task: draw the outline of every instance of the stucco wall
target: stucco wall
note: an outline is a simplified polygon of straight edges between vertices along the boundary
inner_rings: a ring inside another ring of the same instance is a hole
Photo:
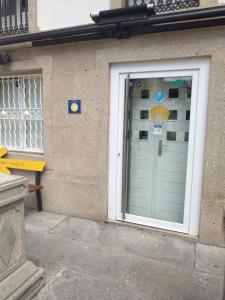
[[[90,13],[97,13],[101,10],[105,10],[110,9],[110,0],[100,0],[96,1],[88,0],[79,1],[67,0],[62,1],[60,0],[37,0],[37,14],[38,26],[40,30],[47,30],[64,27],[68,27],[80,25],[85,24],[92,23],[92,19],[90,17]]]
[[[203,7],[209,7],[213,6],[224,5],[225,3],[225,1],[223,0],[200,0],[200,6]]]
[[[202,242],[224,246],[224,228],[225,180],[225,87],[224,83],[225,57],[225,49],[224,28],[209,29],[147,35],[123,40],[114,40],[80,43],[35,49],[28,48],[8,50],[13,63],[0,67],[0,75],[25,71],[42,70],[44,83],[44,158],[48,164],[43,176],[43,186],[44,210],[71,215],[83,218],[103,221],[107,219],[108,165],[108,129],[109,117],[110,65],[117,62],[131,62],[186,58],[207,56],[211,58],[211,66],[207,133],[202,205],[201,213],[200,238]],[[67,110],[67,100],[73,98],[82,99],[82,115],[68,115]],[[20,158],[30,156],[19,154]]]

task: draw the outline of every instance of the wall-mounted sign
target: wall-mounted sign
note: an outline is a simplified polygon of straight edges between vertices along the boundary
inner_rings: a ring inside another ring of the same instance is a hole
[[[81,100],[68,100],[68,113],[76,114],[81,113]]]
[[[184,80],[176,79],[178,80],[173,80],[172,82],[172,86],[175,87],[180,88],[178,87],[182,88],[185,88],[186,86],[186,88],[190,86],[190,80]]]
[[[153,134],[155,136],[161,136],[163,132],[163,128],[162,125],[154,125]]]
[[[8,169],[16,169],[34,171],[43,171],[46,164],[44,161],[37,161],[21,160],[11,159],[1,158],[4,156],[8,153],[8,150],[5,148],[0,148],[0,172],[6,174],[11,174],[11,171]]]
[[[152,119],[154,124],[163,124],[169,118],[170,112],[166,106],[161,105],[157,105],[153,107],[152,107],[149,112],[149,115]]]
[[[154,106],[149,112],[150,119],[151,117],[154,125],[153,131],[153,135],[155,136],[159,136],[162,135],[163,131],[163,126],[166,120],[168,120],[170,113],[170,112],[167,107],[164,106],[159,104],[159,105]]]

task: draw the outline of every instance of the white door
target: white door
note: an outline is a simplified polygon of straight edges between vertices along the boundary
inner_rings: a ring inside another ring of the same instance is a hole
[[[198,61],[198,67],[190,61],[183,64],[179,62],[149,65],[115,66],[112,72],[112,79],[111,83],[113,91],[111,101],[110,154],[109,195],[109,218],[183,232],[194,235],[198,234],[203,166],[204,160],[204,144],[207,104],[207,93],[209,65],[207,60]],[[113,94],[117,91],[117,95]]]

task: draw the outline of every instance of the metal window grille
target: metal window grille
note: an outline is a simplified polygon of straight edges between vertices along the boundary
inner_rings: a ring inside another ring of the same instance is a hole
[[[157,13],[164,12],[173,11],[177,10],[190,8],[197,7],[200,5],[200,0],[126,0],[126,7],[130,7],[139,5],[148,4],[153,4]]]
[[[0,77],[0,147],[5,146],[10,150],[39,152],[43,152],[43,124],[42,83],[42,75],[24,75],[22,76],[16,76]]]
[[[20,34],[28,32],[28,0],[0,0],[0,36],[4,36]]]

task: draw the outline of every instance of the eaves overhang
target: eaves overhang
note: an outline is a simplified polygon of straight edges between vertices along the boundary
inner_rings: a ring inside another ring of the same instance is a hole
[[[7,37],[0,39],[0,46],[29,42],[35,47],[54,45],[72,42],[89,41],[93,40],[112,39],[114,38],[119,39],[128,38],[134,36],[146,34],[184,30],[221,26],[225,25],[225,6],[221,6],[212,8],[196,9],[164,14],[155,15],[153,8],[148,5],[143,5],[145,6],[134,8],[118,9],[100,12],[98,15],[92,15],[92,18],[95,22],[95,24],[85,25],[60,29],[27,34],[17,36]]]

